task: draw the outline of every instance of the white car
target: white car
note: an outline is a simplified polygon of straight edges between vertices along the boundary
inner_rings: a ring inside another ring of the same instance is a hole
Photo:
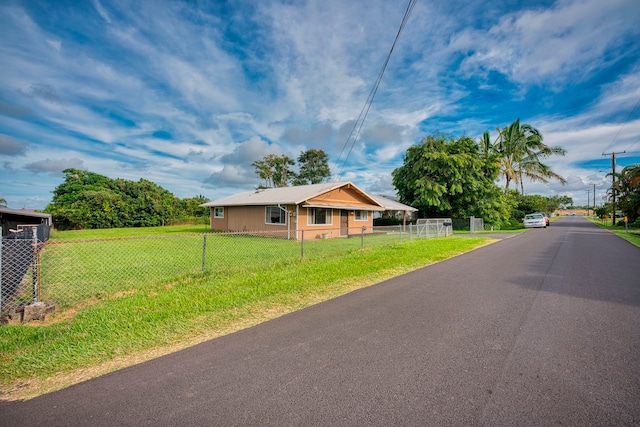
[[[525,228],[546,228],[547,225],[545,216],[540,213],[531,214],[525,215],[523,222]]]
[[[546,213],[542,212],[536,212],[530,215],[537,214],[543,215],[543,216],[545,219],[545,225],[548,226],[550,225],[550,222],[548,217]]]

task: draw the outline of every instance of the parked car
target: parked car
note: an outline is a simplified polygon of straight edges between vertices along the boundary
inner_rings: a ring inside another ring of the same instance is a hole
[[[549,218],[546,213],[542,212],[537,212],[533,214],[539,214],[544,216],[546,226],[548,226],[550,225]]]
[[[541,213],[534,213],[525,215],[523,222],[525,228],[546,228],[548,219]]]

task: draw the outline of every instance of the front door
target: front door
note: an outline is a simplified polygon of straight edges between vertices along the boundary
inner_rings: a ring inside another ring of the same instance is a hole
[[[347,210],[341,210],[340,223],[340,235],[348,235],[349,230],[348,229],[349,225],[348,223],[349,215],[349,211]]]

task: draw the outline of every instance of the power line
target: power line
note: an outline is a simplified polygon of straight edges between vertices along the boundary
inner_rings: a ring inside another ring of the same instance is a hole
[[[622,124],[620,128],[609,145],[603,150],[603,155],[605,155],[604,153],[611,147],[612,147],[616,140],[619,135],[626,124],[630,119],[633,114],[640,103],[640,98],[638,98],[638,100],[627,118]]]
[[[351,141],[351,144],[340,169],[337,176],[341,175],[348,159],[359,136],[383,76],[395,47],[414,8],[417,0],[409,0],[405,13],[393,43],[389,52],[380,71],[373,87],[347,139],[344,144],[336,162],[339,163],[342,156],[350,141]]]

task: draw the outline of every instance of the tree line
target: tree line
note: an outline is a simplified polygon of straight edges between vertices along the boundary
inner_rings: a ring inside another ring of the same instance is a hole
[[[525,214],[534,211],[552,212],[562,205],[572,204],[570,198],[534,196],[524,196],[524,179],[546,183],[553,179],[565,184],[564,178],[553,171],[544,161],[547,157],[567,154],[563,148],[545,145],[541,132],[529,124],[521,124],[519,119],[499,130],[497,138],[492,142],[488,131],[478,141],[466,136],[455,139],[442,134],[429,135],[406,151],[403,161],[403,165],[392,172],[392,181],[401,202],[419,209],[421,216],[462,218],[472,216],[482,217],[489,224],[519,222]],[[309,149],[298,156],[299,172],[294,172],[295,160],[288,156],[271,154],[252,163],[256,173],[263,180],[259,188],[270,188],[319,183],[330,177],[327,154],[323,150]],[[506,184],[501,188],[496,184],[501,177]]]
[[[529,209],[528,200],[524,197],[524,179],[546,183],[553,179],[565,184],[564,179],[543,162],[546,158],[556,155],[564,156],[567,152],[560,147],[554,147],[544,144],[542,134],[532,126],[516,121],[498,131],[496,139],[491,141],[489,132],[485,132],[478,142],[469,136],[454,138],[441,134],[429,135],[407,150],[403,160],[403,165],[392,172],[392,181],[401,202],[418,208],[423,217],[443,217],[462,218],[472,216],[481,217],[489,224],[504,224],[520,220]],[[561,201],[548,198],[543,209],[542,203],[537,203],[540,211],[551,212],[553,203]],[[501,177],[506,184],[501,189],[497,183]],[[512,183],[517,189],[510,189]]]
[[[208,209],[198,206],[210,200],[201,195],[190,198],[181,199],[155,183],[144,179],[137,181],[111,178],[87,171],[75,169],[65,169],[65,181],[54,189],[52,201],[43,211],[51,214],[56,228],[62,230],[73,229],[117,228],[128,227],[159,226],[174,222],[185,221],[208,215]]]
[[[609,173],[608,177],[613,175],[614,181],[609,191],[609,197],[612,198],[615,192],[617,202],[617,206],[623,215],[627,217],[628,223],[640,227],[640,163],[624,167],[620,173]],[[597,215],[603,218],[612,214],[612,203],[610,202],[596,211]],[[618,224],[623,223],[618,218]]]
[[[619,205],[623,213],[628,217],[628,221],[637,225],[640,226],[640,164],[635,164],[624,168],[618,176],[618,180],[616,184],[616,189]]]

